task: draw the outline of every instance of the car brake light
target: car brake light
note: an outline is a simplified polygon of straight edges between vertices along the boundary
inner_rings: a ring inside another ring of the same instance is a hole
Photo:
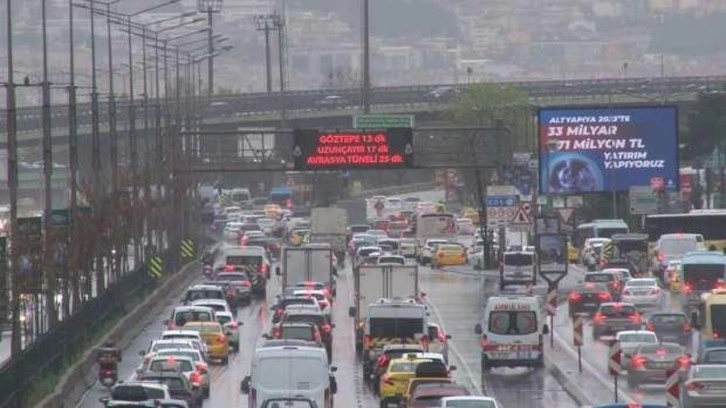
[[[229,325],[231,328],[236,329],[238,328],[238,325],[236,321],[232,321]]]
[[[637,370],[641,370],[645,368],[645,364],[647,360],[646,358],[641,355],[636,355],[631,358],[631,364],[633,368]]]
[[[681,356],[676,359],[676,363],[679,369],[683,370],[689,367],[692,361],[691,360],[688,356]]]
[[[568,297],[569,301],[575,303],[579,302],[582,298],[582,296],[580,293],[576,292],[572,292]]]
[[[624,290],[622,293],[623,296],[630,296],[631,294],[632,293],[628,290]]]
[[[684,293],[688,294],[692,292],[692,285],[690,283],[686,283],[683,285],[683,289]]]
[[[705,387],[705,385],[699,382],[694,381],[686,384],[686,386],[687,390],[692,391],[699,391],[704,389]]]
[[[226,336],[224,334],[220,333],[217,337],[216,339],[217,343],[223,344],[224,343],[227,341]]]
[[[650,321],[649,323],[648,321],[645,327],[645,330],[650,331],[655,331],[655,326],[654,322]]]
[[[660,293],[660,289],[658,288],[653,288],[650,293],[652,295],[656,295]]]
[[[229,264],[227,265],[226,265],[224,269],[226,273],[227,272],[234,272],[235,270],[235,265]]]
[[[657,255],[657,259],[659,262],[663,262],[664,260],[664,255],[662,253],[658,253]]]
[[[446,255],[442,252],[438,252],[437,256],[440,258],[444,258],[445,256]]]
[[[636,313],[634,314],[629,316],[628,318],[631,322],[636,323],[641,323],[641,318],[640,314]]]
[[[394,383],[390,378],[388,375],[384,375],[381,379],[382,382],[388,385],[394,385]]]
[[[598,294],[598,297],[601,301],[606,302],[611,300],[611,296],[609,293],[605,292],[602,292]]]
[[[447,339],[446,338],[445,334],[440,330],[437,333],[437,338],[439,342],[445,343]]]
[[[236,291],[234,289],[230,289],[226,291],[226,296],[229,297],[235,297],[236,295]]]
[[[264,273],[267,272],[268,268],[267,264],[265,263],[261,263],[258,268],[259,271]]]
[[[482,338],[480,342],[482,348],[484,352],[489,351],[495,350],[497,349],[497,345],[489,342],[487,336],[482,334]]]
[[[690,323],[689,322],[685,322],[683,326],[683,331],[686,332],[690,332],[692,329],[692,327]]]
[[[620,282],[618,281],[614,281],[613,280],[612,285],[615,289],[618,289],[620,286]]]
[[[593,320],[596,324],[600,324],[604,323],[607,319],[607,316],[606,316],[602,313],[599,312],[594,315]]]
[[[364,335],[363,340],[363,342],[366,347],[370,347],[372,343],[372,339],[370,335]]]
[[[247,280],[243,281],[242,282],[242,286],[245,287],[251,287],[251,282]]]
[[[390,360],[389,357],[384,354],[382,354],[379,358],[377,363],[377,367],[382,368],[386,367]]]
[[[281,336],[281,329],[278,327],[277,327],[273,329],[273,338],[279,339]]]
[[[329,324],[324,324],[321,329],[322,329],[323,332],[327,334],[331,332],[332,328]]]
[[[198,372],[193,372],[190,377],[190,379],[191,383],[195,386],[199,386],[201,383],[201,377]]]

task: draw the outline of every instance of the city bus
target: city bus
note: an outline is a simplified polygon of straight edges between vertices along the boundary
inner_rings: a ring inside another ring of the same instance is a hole
[[[690,233],[701,234],[704,239],[704,245],[708,248],[715,249],[719,251],[726,251],[726,210],[722,209],[710,209],[706,210],[693,210],[687,213],[671,214],[656,214],[646,216],[645,223],[645,231],[649,236],[649,241],[653,244],[658,240],[661,235],[671,233]]]
[[[453,241],[457,239],[456,218],[454,214],[448,213],[424,213],[415,215],[411,226],[417,240],[419,247],[422,247],[427,239],[445,239]]]
[[[591,222],[578,225],[572,235],[572,244],[575,248],[582,249],[585,241],[590,238],[611,238],[615,234],[625,234],[630,232],[628,225],[621,219],[596,219]]]

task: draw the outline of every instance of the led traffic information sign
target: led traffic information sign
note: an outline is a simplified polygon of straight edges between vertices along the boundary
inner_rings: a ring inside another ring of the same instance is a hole
[[[296,129],[293,134],[293,146],[294,166],[295,170],[319,170],[362,169],[396,169],[413,167],[413,133],[411,128],[392,128],[384,130],[339,130],[331,131],[311,129]]]

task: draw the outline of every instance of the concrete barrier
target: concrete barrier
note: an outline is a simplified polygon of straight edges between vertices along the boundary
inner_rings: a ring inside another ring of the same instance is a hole
[[[113,338],[118,348],[125,349],[143,330],[168,304],[174,302],[182,289],[199,276],[200,264],[196,261],[186,265],[179,271],[168,278],[151,294],[118,322],[100,341],[85,352],[79,361],[69,368],[59,381],[53,392],[34,406],[38,408],[52,408],[75,407],[85,393],[98,379],[95,351],[106,341]]]

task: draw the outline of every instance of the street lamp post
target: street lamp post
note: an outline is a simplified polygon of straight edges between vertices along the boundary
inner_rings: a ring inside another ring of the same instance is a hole
[[[68,120],[69,126],[69,170],[70,188],[69,211],[70,224],[69,227],[69,240],[68,249],[71,253],[70,259],[72,260],[69,266],[70,271],[65,273],[70,273],[72,283],[71,290],[66,292],[62,299],[63,305],[64,316],[70,316],[71,302],[73,310],[77,310],[80,300],[78,297],[78,265],[74,262],[77,258],[78,250],[76,244],[76,232],[77,227],[76,223],[78,186],[77,174],[78,170],[78,148],[76,90],[75,80],[74,31],[73,26],[74,22],[73,13],[73,0],[69,0],[69,71],[70,75]]]
[[[223,0],[198,0],[198,11],[201,13],[207,13],[208,17],[208,51],[209,55],[213,55],[214,51],[214,45],[212,41],[213,31],[213,14],[222,12]],[[210,98],[213,94],[213,57],[208,58],[208,95]]]

